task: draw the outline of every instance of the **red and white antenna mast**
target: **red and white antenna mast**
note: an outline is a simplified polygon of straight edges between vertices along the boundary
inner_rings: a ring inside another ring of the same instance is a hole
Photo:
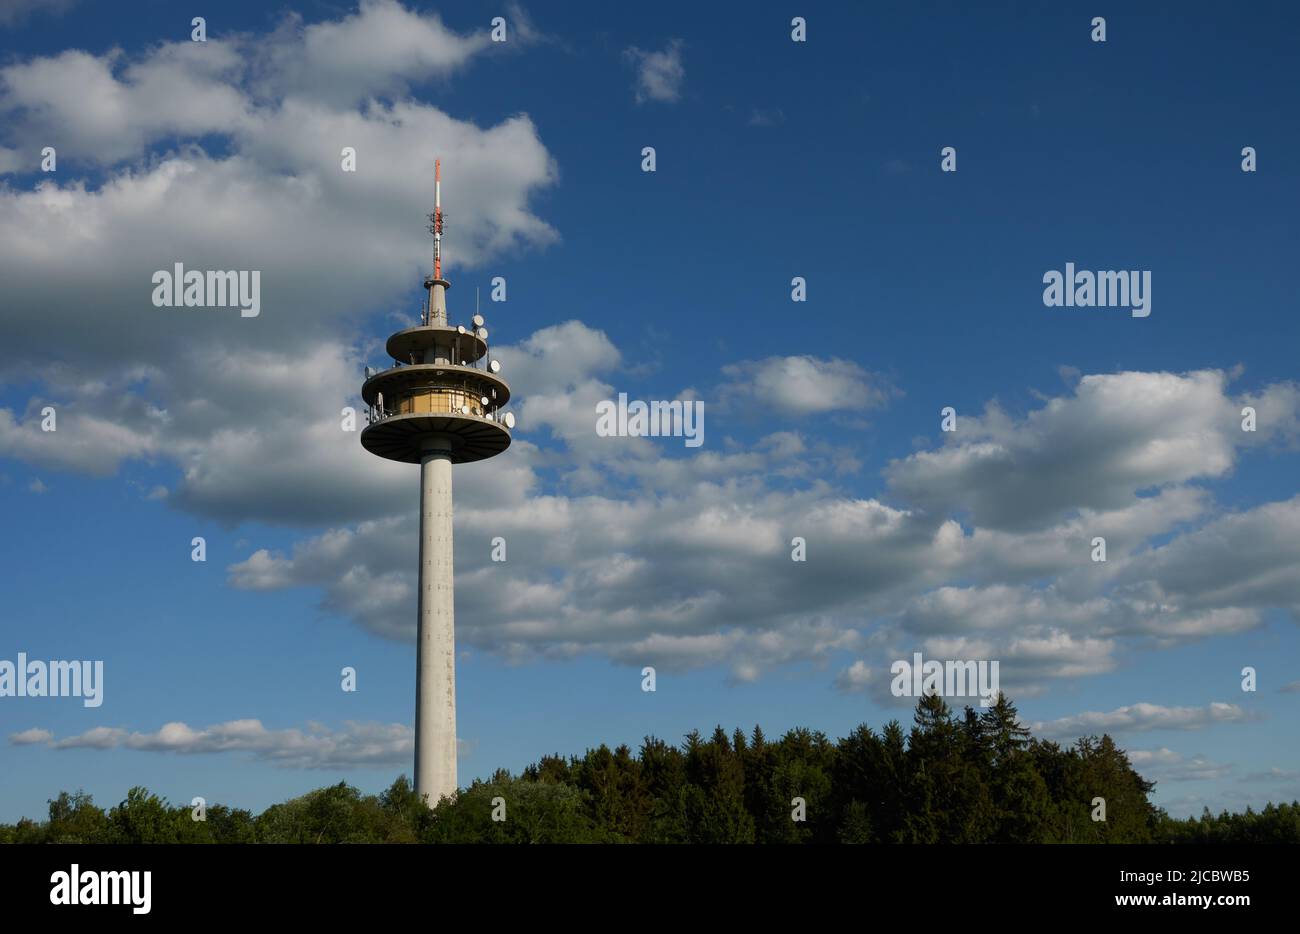
[[[440,159],[435,159],[435,209],[433,217],[434,251],[434,279],[441,279],[441,239],[443,228],[440,187]]]
[[[441,205],[440,174],[440,159],[435,159],[435,211],[427,216],[431,222],[429,229],[434,238],[433,275],[425,280],[425,285],[429,290],[428,312],[425,324],[431,326],[446,326],[447,320],[445,297],[445,290],[451,284],[441,277],[441,242],[443,230],[443,217]]]

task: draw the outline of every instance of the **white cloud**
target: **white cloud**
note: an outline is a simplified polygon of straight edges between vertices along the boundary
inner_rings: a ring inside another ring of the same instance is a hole
[[[405,93],[412,82],[431,77],[446,77],[492,45],[487,28],[466,37],[447,29],[436,13],[420,14],[408,10],[394,0],[362,0],[359,11],[338,21],[318,23],[302,27],[296,18],[289,20],[274,36],[274,40],[260,45],[271,77],[267,83],[279,92],[298,97],[320,97],[345,105],[376,95]]]
[[[126,730],[119,728],[113,728],[100,726],[91,729],[81,734],[58,741],[53,741],[49,744],[55,749],[81,748],[100,749],[111,749],[120,745],[130,736]]]
[[[939,587],[912,600],[900,615],[900,624],[905,630],[922,635],[939,635],[965,632],[970,628],[972,620],[978,620],[983,631],[1022,632],[1031,627],[1054,624],[1074,627],[1086,622],[1098,612],[1096,601],[1066,600],[1054,591],[995,584],[984,587]]]
[[[839,411],[858,411],[882,406],[895,391],[880,377],[869,373],[853,362],[837,358],[821,359],[806,355],[778,356],[726,365],[722,371],[728,379],[719,389],[719,398],[726,404],[786,415],[802,416]]]
[[[165,44],[138,61],[128,61],[119,50],[99,57],[77,49],[0,68],[0,112],[7,112],[14,123],[11,133],[17,140],[30,140],[24,152],[35,167],[40,146],[55,146],[61,161],[77,160],[95,163],[110,163],[141,154],[150,140],[169,134],[192,137],[211,132],[228,132],[248,118],[248,105],[241,93],[227,81],[234,78],[241,61],[237,48],[223,42],[197,43],[187,41]]]
[[[473,511],[459,511],[456,564],[465,586],[459,590],[458,629],[468,644],[513,660],[595,654],[628,664],[678,668],[725,664],[738,679],[790,662],[822,663],[836,652],[867,649],[856,672],[880,670],[918,650],[941,657],[999,660],[1003,684],[1020,696],[1037,694],[1050,679],[1088,677],[1116,669],[1121,650],[1164,645],[1251,629],[1260,623],[1260,609],[1196,598],[1157,583],[1176,562],[1148,544],[1157,537],[1194,544],[1202,530],[1180,531],[1187,523],[1203,521],[1213,504],[1204,490],[1172,485],[1113,510],[1087,509],[1057,525],[1030,532],[963,528],[953,520],[848,496],[819,480],[779,490],[769,480],[795,456],[808,457],[806,442],[794,432],[773,433],[746,449],[708,459],[670,456],[652,445],[611,448],[594,441],[592,407],[574,400],[607,396],[611,388],[594,377],[620,359],[604,335],[572,322],[532,337],[507,354],[524,381],[544,381],[566,342],[576,347],[574,372],[531,399],[543,407],[524,409],[533,431],[548,425],[561,450],[523,448],[521,469],[531,478],[552,464],[589,471],[591,483],[566,495],[533,489],[504,502],[467,493]],[[230,568],[232,584],[250,589],[298,586],[321,588],[324,607],[389,638],[412,639],[414,571],[399,559],[416,535],[413,508],[404,515],[310,538],[288,556],[259,552]],[[1300,537],[1300,518],[1274,504],[1244,515],[1277,525],[1269,541],[1280,541],[1288,522]],[[1097,531],[1111,539],[1110,562],[1099,566],[1090,560],[1090,536]],[[508,571],[489,561],[489,539],[500,534],[510,543]],[[808,541],[809,561],[790,562],[790,539],[798,534]],[[862,682],[840,678],[840,686],[859,690]],[[1203,533],[1212,541],[1221,534],[1213,523]]]
[[[81,734],[56,740],[48,730],[33,729],[10,737],[11,744],[48,743],[53,749],[124,749],[182,754],[249,753],[256,759],[287,768],[321,769],[378,766],[387,767],[409,763],[414,749],[413,731],[408,725],[353,722],[348,720],[341,729],[331,729],[315,722],[304,729],[268,729],[256,718],[218,723],[203,729],[195,729],[182,722],[169,722],[153,733],[132,732],[121,728],[97,727]]]
[[[257,135],[267,124],[300,114],[299,107],[341,114],[376,96],[403,97],[413,82],[449,76],[492,45],[486,30],[464,37],[447,29],[436,14],[416,14],[393,0],[363,0],[359,11],[340,20],[303,25],[297,14],[289,16],[276,31],[261,35],[211,35],[203,44],[185,40],[162,44],[133,59],[117,49],[99,57],[77,49],[0,67],[0,110],[11,122],[11,135],[29,147],[53,145],[61,158],[109,165],[141,155],[152,141],[173,135],[193,139],[210,132],[247,139]],[[331,139],[331,156],[340,147]]]
[[[1159,782],[1175,782],[1217,779],[1228,775],[1233,769],[1232,765],[1214,762],[1201,755],[1185,756],[1166,747],[1155,750],[1129,750],[1127,754],[1132,765],[1148,779],[1154,778]]]
[[[874,680],[874,674],[864,661],[856,660],[852,665],[842,671],[836,678],[836,686],[845,693],[860,693],[867,690]]]
[[[1182,483],[1192,479],[1222,477],[1234,468],[1238,449],[1290,433],[1300,404],[1300,395],[1292,384],[1277,384],[1265,395],[1275,415],[1254,434],[1240,431],[1242,400],[1227,395],[1228,374],[1210,369],[1185,374],[1130,372],[1084,376],[1071,397],[1053,398],[1044,406],[1018,421],[991,403],[981,417],[959,414],[958,431],[946,433],[944,447],[917,453],[891,464],[888,474],[893,491],[928,509],[941,512],[962,511],[981,527],[1022,531],[1055,522],[1078,509],[1112,511],[1135,503],[1140,491]]]
[[[100,414],[80,411],[74,406],[63,409],[55,431],[42,431],[42,417],[34,404],[21,422],[10,410],[0,408],[0,454],[53,468],[100,474],[112,472],[122,459],[151,456],[156,448],[154,433],[149,427],[122,410]]]
[[[1095,734],[1119,732],[1136,732],[1167,729],[1180,730],[1194,730],[1221,723],[1242,723],[1258,718],[1238,705],[1221,702],[1213,702],[1201,707],[1169,707],[1146,703],[1140,703],[1115,709],[1109,712],[1088,712],[1047,722],[1033,723],[1030,728],[1034,734],[1050,738],[1070,738]]]
[[[555,180],[555,165],[525,114],[483,128],[406,97],[357,107],[327,93],[317,78],[334,44],[364,37],[376,44],[339,58],[340,81],[351,82],[358,71],[399,82],[462,68],[481,41],[452,37],[433,16],[417,16],[390,2],[374,2],[342,21],[304,27],[293,21],[269,35],[165,44],[135,56],[76,52],[17,61],[0,70],[0,122],[15,140],[58,138],[62,184],[44,178],[31,191],[0,187],[0,277],[6,282],[6,352],[0,379],[41,386],[25,407],[0,409],[0,453],[53,469],[109,474],[131,459],[174,462],[183,475],[168,501],[175,507],[233,522],[254,518],[282,522],[344,521],[396,512],[408,501],[407,471],[368,456],[340,425],[342,407],[356,404],[361,368],[378,357],[378,341],[355,346],[357,315],[379,305],[413,321],[418,311],[417,284],[430,258],[420,197],[431,198],[432,160],[441,155],[452,229],[444,259],[449,269],[463,269],[511,249],[547,246],[559,235],[527,207],[532,194]],[[178,261],[190,268],[258,269],[263,283],[262,313],[255,320],[213,309],[153,308],[151,274]],[[77,161],[108,164],[107,177],[97,189],[75,179]],[[79,276],[96,289],[70,298],[65,270],[68,255],[77,255]],[[517,466],[488,471],[506,486],[528,486]],[[39,410],[49,403],[58,409],[58,432],[41,432]],[[345,144],[358,150],[358,172],[342,173],[338,153]],[[209,153],[192,141],[211,132],[224,140]],[[180,148],[143,157],[144,148],[169,143],[179,135]],[[296,83],[310,72],[309,90]]]
[[[684,67],[682,61],[682,42],[678,38],[669,42],[662,51],[646,51],[633,46],[625,50],[623,57],[637,68],[636,101],[642,103],[648,100],[674,102],[680,98],[684,75]]]
[[[1150,581],[1143,590],[1154,600],[1193,609],[1216,610],[1227,608],[1251,609],[1283,606],[1300,611],[1300,495],[1286,501],[1267,503],[1249,510],[1226,515],[1151,552],[1140,564],[1129,569],[1129,576]]]

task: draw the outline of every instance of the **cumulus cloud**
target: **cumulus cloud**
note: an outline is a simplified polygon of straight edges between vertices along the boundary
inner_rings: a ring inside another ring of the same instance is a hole
[[[130,61],[118,50],[97,56],[77,49],[0,68],[0,110],[9,114],[12,138],[55,147],[61,159],[109,164],[142,153],[150,140],[168,134],[194,137],[210,132],[225,132],[249,118],[248,102],[233,84],[242,61],[238,48],[223,42],[199,43],[185,41],[165,44],[142,59]]]
[[[0,187],[0,277],[6,282],[6,347],[0,380],[40,386],[26,406],[0,408],[0,453],[48,468],[106,474],[132,459],[178,466],[181,480],[167,498],[174,507],[232,522],[254,519],[298,523],[362,519],[401,509],[410,493],[401,465],[374,462],[341,426],[343,407],[355,404],[360,371],[382,345],[356,341],[358,320],[378,307],[412,322],[418,313],[416,287],[429,256],[419,192],[430,194],[433,155],[440,155],[450,179],[445,200],[456,231],[443,257],[449,269],[465,269],[507,250],[545,247],[559,235],[528,208],[532,195],[555,179],[554,163],[526,114],[482,127],[400,94],[405,83],[460,70],[479,53],[485,38],[453,36],[433,15],[418,15],[388,1],[364,3],[351,17],[305,27],[293,18],[269,34],[162,44],[139,54],[70,52],[12,62],[0,70],[0,140],[19,146],[3,165],[35,164],[23,141],[48,140],[58,144],[62,183],[44,177],[31,189]],[[263,285],[261,315],[246,320],[224,309],[154,308],[152,273],[178,262],[189,269],[257,269]],[[330,81],[393,94],[386,100],[351,101],[329,92]],[[107,170],[96,188],[75,176],[75,166],[90,162]],[[58,411],[58,431],[41,431],[41,412],[49,404]],[[339,171],[343,146],[357,150],[357,172]],[[76,256],[80,286],[69,286],[66,257]]]
[[[890,576],[928,546],[925,535],[901,528],[901,517],[876,503],[821,504],[807,494],[770,497],[748,506],[735,484],[699,484],[682,496],[635,503],[597,495],[572,498],[537,496],[520,505],[481,507],[472,514],[457,512],[458,637],[468,644],[514,658],[567,657],[596,651],[626,663],[679,667],[732,662],[735,673],[851,647],[857,637],[840,588],[799,587],[810,579],[831,582],[848,572],[887,590]],[[356,619],[378,634],[405,639],[413,638],[414,563],[406,559],[417,528],[413,513],[311,538],[288,556],[259,552],[229,569],[233,585],[249,588],[312,586],[324,588],[326,607]],[[806,574],[789,558],[786,529],[801,527],[809,508],[826,529],[814,547],[825,548],[824,567],[808,564]],[[505,537],[511,558],[507,566],[490,561],[490,537]],[[855,555],[834,543],[848,536],[868,542],[866,554]],[[765,579],[753,572],[766,567]]]
[[[1138,732],[1167,729],[1176,730],[1194,730],[1221,723],[1243,723],[1258,718],[1238,705],[1221,702],[1213,702],[1202,707],[1170,707],[1147,703],[1142,703],[1121,707],[1108,712],[1088,712],[1051,721],[1033,723],[1030,728],[1034,734],[1050,738],[1061,738],[1120,732]]]
[[[148,457],[156,451],[156,430],[148,424],[150,416],[146,408],[108,404],[95,411],[88,406],[85,410],[75,404],[56,407],[56,431],[45,431],[40,427],[43,420],[37,400],[32,400],[25,415],[19,418],[9,409],[0,409],[0,454],[53,468],[96,474],[111,473],[123,459]]]
[[[130,736],[125,729],[100,726],[91,729],[81,734],[49,743],[53,748],[62,749],[78,748],[101,749],[110,749],[121,745]]]
[[[1154,601],[1200,609],[1289,607],[1294,612],[1300,609],[1300,538],[1295,534],[1300,525],[1300,496],[1285,501],[1268,503],[1246,511],[1228,514],[1157,549],[1144,559],[1142,568],[1132,568],[1128,574],[1148,581],[1145,589]]]
[[[1143,491],[1180,484],[1193,479],[1222,477],[1233,469],[1240,448],[1291,432],[1300,399],[1294,384],[1277,384],[1265,397],[1278,415],[1254,433],[1240,431],[1242,401],[1227,394],[1228,374],[1214,369],[1183,374],[1130,372],[1084,376],[1070,396],[1056,398],[1019,420],[990,403],[982,416],[960,416],[958,430],[947,434],[942,448],[921,451],[891,464],[887,475],[894,492],[936,512],[961,511],[980,527],[1021,531],[1057,521],[1078,509],[1115,510],[1133,504]]]
[[[836,679],[836,687],[846,693],[860,693],[866,691],[875,679],[873,673],[868,667],[865,662],[859,659],[847,668],[840,672]]]
[[[679,99],[684,79],[684,67],[682,61],[682,41],[674,38],[660,51],[646,51],[636,47],[630,47],[624,51],[624,57],[637,70],[636,95],[637,104],[649,100],[667,102],[673,102]]]
[[[8,111],[13,137],[55,146],[60,157],[110,165],[142,153],[153,140],[170,135],[193,138],[207,133],[253,135],[276,110],[288,106],[290,117],[303,105],[339,114],[375,97],[404,97],[414,82],[450,76],[492,45],[486,29],[464,37],[446,28],[436,13],[418,14],[391,0],[363,0],[358,11],[339,20],[304,25],[297,14],[291,14],[274,31],[264,34],[212,34],[203,44],[184,40],[161,44],[135,59],[117,50],[98,56],[77,49],[0,67],[0,111]]]
[[[258,719],[231,720],[198,730],[178,721],[166,723],[157,731],[144,733],[109,727],[97,727],[83,733],[55,740],[49,730],[34,729],[9,736],[12,744],[47,744],[55,749],[124,749],[182,754],[248,753],[255,759],[288,768],[327,769],[358,767],[389,767],[410,762],[414,746],[413,730],[406,725],[346,721],[342,728],[332,729],[315,722],[302,729],[268,729]]]
[[[1154,750],[1129,750],[1127,754],[1132,765],[1147,778],[1153,778],[1160,782],[1172,782],[1195,781],[1221,778],[1232,772],[1232,765],[1214,762],[1201,755],[1185,756],[1166,747]]]
[[[1114,670],[1124,649],[1166,645],[1254,628],[1265,605],[1291,606],[1290,590],[1263,589],[1251,605],[1211,593],[1216,575],[1200,575],[1204,589],[1172,586],[1185,562],[1225,534],[1219,522],[1271,523],[1277,557],[1267,568],[1287,566],[1286,528],[1300,532],[1300,516],[1286,504],[1271,504],[1204,524],[1214,505],[1205,490],[1174,484],[1110,510],[1090,508],[1031,532],[974,527],[922,510],[844,494],[827,483],[828,469],[790,487],[772,483],[793,462],[816,458],[815,447],[796,431],[773,432],[747,448],[695,457],[670,456],[652,442],[608,446],[593,434],[594,401],[613,392],[600,377],[622,359],[605,335],[573,321],[540,332],[500,354],[532,389],[523,409],[531,431],[547,431],[556,447],[523,446],[512,458],[524,478],[515,488],[483,496],[466,492],[472,511],[457,511],[458,631],[467,643],[512,660],[597,654],[630,665],[654,664],[669,669],[725,664],[735,679],[748,679],[773,666],[799,662],[824,663],[839,652],[861,653],[836,683],[844,690],[867,691],[888,703],[887,678],[866,677],[919,650],[928,657],[999,660],[1003,685],[1018,696],[1038,694],[1053,679],[1086,677]],[[287,555],[261,550],[229,568],[232,585],[250,589],[310,587],[323,591],[322,606],[388,638],[413,638],[414,562],[405,558],[417,531],[413,511],[308,538]],[[510,543],[509,574],[490,560],[489,538],[500,534]],[[1089,559],[1091,535],[1108,535],[1111,559],[1102,566]],[[1214,552],[1225,578],[1251,581],[1253,572],[1234,573],[1229,553]],[[809,561],[790,561],[791,538],[805,537]],[[565,467],[565,481],[543,482],[553,464]],[[557,366],[569,346],[572,368]],[[1107,434],[1104,424],[1079,429]]]
[[[472,35],[460,35],[446,27],[436,13],[420,14],[406,9],[394,0],[362,0],[359,11],[340,20],[302,26],[298,17],[291,18],[274,35],[273,40],[256,45],[265,58],[266,84],[276,91],[296,97],[318,97],[342,104],[350,104],[376,95],[405,93],[412,82],[432,77],[446,77],[492,44],[486,28]]]
[[[722,371],[728,379],[719,389],[719,398],[725,404],[793,416],[801,416],[876,408],[884,405],[895,391],[882,377],[869,373],[855,363],[837,358],[821,359],[806,355],[778,356],[726,365]]]

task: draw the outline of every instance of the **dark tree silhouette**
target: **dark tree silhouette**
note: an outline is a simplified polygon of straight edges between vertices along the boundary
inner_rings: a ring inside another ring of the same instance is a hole
[[[47,819],[0,826],[0,843],[578,843],[585,842],[706,843],[940,843],[961,842],[1116,843],[1300,843],[1300,803],[1270,804],[1260,811],[1175,820],[1149,803],[1154,784],[1140,776],[1110,736],[1081,738],[1070,748],[1032,738],[1005,696],[981,712],[966,707],[956,716],[940,696],[920,697],[909,732],[894,720],[877,733],[863,724],[835,743],[820,732],[797,727],[771,742],[756,725],[750,735],[717,727],[707,740],[695,730],[677,747],[647,736],[638,750],[601,745],[580,756],[545,755],[516,777],[502,769],[430,810],[403,775],[377,797],[340,782],[268,808],[259,815],[213,803],[198,821],[191,806],[174,805],[138,786],[105,812],[83,792],[62,792],[49,802]],[[1094,820],[1095,800],[1105,799],[1105,821]]]

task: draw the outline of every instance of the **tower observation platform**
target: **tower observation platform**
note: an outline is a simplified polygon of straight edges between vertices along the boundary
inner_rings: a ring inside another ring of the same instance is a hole
[[[430,298],[420,325],[390,335],[386,348],[396,365],[368,376],[362,387],[362,397],[370,411],[370,423],[360,436],[364,448],[387,459],[420,464],[423,453],[431,448],[446,449],[455,464],[480,460],[500,453],[510,445],[513,416],[503,410],[510,398],[510,387],[499,375],[499,363],[487,358],[486,328],[478,314],[473,329],[446,325],[445,291],[451,285],[444,279],[426,278]]]

